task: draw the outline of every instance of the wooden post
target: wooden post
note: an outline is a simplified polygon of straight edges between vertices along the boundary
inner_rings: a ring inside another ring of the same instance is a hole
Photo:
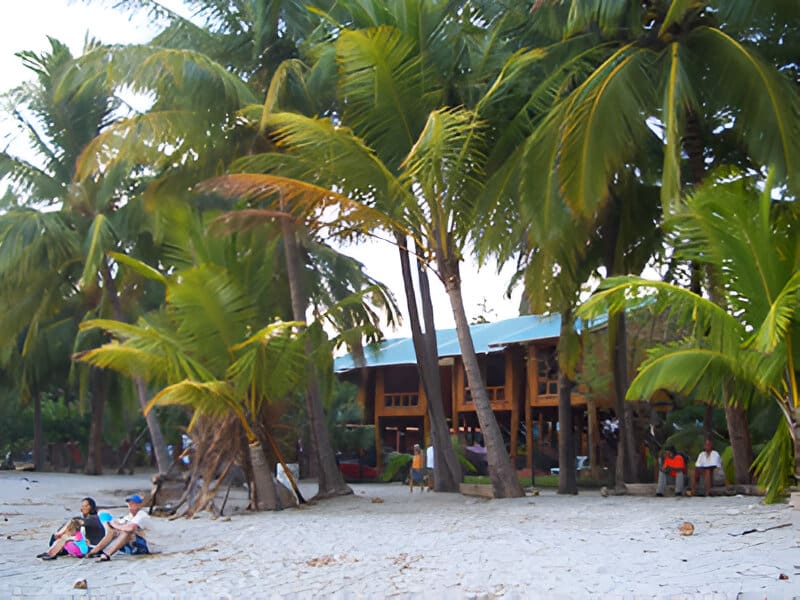
[[[380,418],[377,411],[375,411],[374,423],[375,437],[376,465],[376,469],[379,474],[382,470],[383,463],[382,452],[383,448],[382,439],[382,433],[380,429]]]
[[[597,451],[599,439],[599,426],[597,416],[597,412],[595,400],[590,397],[587,401],[588,423],[587,427],[588,431],[589,459],[591,467],[592,478],[596,480],[600,478],[599,456]]]
[[[509,451],[511,462],[516,471],[516,462],[518,442],[519,416],[519,397],[517,381],[522,377],[518,359],[519,353],[508,349],[504,351],[505,365],[505,379],[504,384],[506,397],[511,401],[510,446]]]
[[[534,478],[533,472],[534,464],[533,446],[534,442],[532,412],[532,401],[537,388],[537,381],[535,351],[532,354],[533,346],[526,347],[526,378],[527,384],[525,388],[524,399],[525,403],[524,410],[524,414],[526,429],[526,466],[531,472],[532,482]]]

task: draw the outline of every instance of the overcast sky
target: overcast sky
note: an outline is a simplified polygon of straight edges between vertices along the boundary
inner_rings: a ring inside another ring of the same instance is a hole
[[[0,91],[4,92],[28,78],[29,74],[15,53],[24,50],[42,51],[50,47],[46,36],[54,37],[68,44],[75,56],[81,53],[87,35],[107,43],[133,43],[145,41],[154,34],[143,18],[132,19],[109,8],[110,2],[91,4],[67,0],[3,0],[0,24]],[[520,290],[515,293],[511,301],[502,297],[511,271],[507,269],[502,276],[494,275],[494,268],[486,268],[478,272],[474,264],[470,262],[462,265],[465,309],[470,320],[482,314],[483,304],[492,311],[484,316],[491,321],[517,316]],[[393,290],[405,315],[405,304],[396,251],[388,244],[376,242],[344,251],[364,263],[370,275],[388,285]],[[453,328],[452,312],[441,283],[435,280],[430,283],[433,289],[437,328]],[[395,333],[387,332],[388,337],[409,335],[406,322],[403,328]],[[163,2],[174,9],[179,6],[179,0]],[[1,146],[6,147],[8,140],[3,138]]]

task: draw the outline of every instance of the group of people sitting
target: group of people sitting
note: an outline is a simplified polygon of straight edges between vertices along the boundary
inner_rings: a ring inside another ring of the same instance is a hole
[[[675,495],[680,496],[684,495],[685,482],[688,477],[688,471],[687,458],[670,445],[666,450],[660,466],[656,495],[660,497],[665,494],[668,478],[675,478]],[[713,479],[714,469],[722,467],[721,458],[718,452],[712,448],[712,440],[706,439],[704,443],[704,450],[699,453],[692,478],[690,491],[687,495],[696,495],[697,482],[702,474],[705,494],[710,495]]]
[[[129,554],[148,554],[152,552],[152,530],[149,513],[142,509],[143,499],[140,495],[134,494],[125,499],[130,513],[116,520],[109,512],[103,511],[98,513],[96,501],[88,496],[81,501],[80,516],[71,519],[52,535],[48,550],[37,555],[41,560],[53,560],[62,555],[84,558],[96,557],[97,562],[108,562],[112,555],[119,551]]]

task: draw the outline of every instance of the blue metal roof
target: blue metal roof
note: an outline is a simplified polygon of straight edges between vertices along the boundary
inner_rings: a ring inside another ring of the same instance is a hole
[[[505,345],[559,337],[561,320],[559,314],[553,315],[528,315],[491,323],[471,325],[470,329],[477,354],[501,351]],[[374,367],[396,365],[413,365],[417,363],[412,338],[389,339],[365,348],[366,367]],[[455,329],[437,330],[437,345],[439,357],[461,356],[461,351]],[[356,368],[351,354],[334,359],[334,372],[346,372]],[[582,324],[578,322],[578,331]]]

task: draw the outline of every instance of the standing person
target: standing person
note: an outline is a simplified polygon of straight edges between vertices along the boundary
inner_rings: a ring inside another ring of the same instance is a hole
[[[426,448],[426,463],[425,468],[428,487],[428,491],[433,491],[434,485],[434,448],[432,444]]]
[[[413,493],[414,484],[420,485],[420,491],[423,491],[424,463],[424,457],[421,452],[420,444],[415,444],[413,448],[411,471],[409,478],[409,483],[410,493]]]
[[[114,553],[121,550],[130,554],[149,554],[152,550],[152,540],[149,536],[152,530],[148,513],[142,510],[143,499],[138,493],[126,498],[129,510],[129,514],[119,520],[111,521],[108,525],[112,531],[114,540],[107,549],[100,550],[97,562],[107,562]]]
[[[656,495],[660,497],[664,495],[667,482],[667,477],[675,477],[675,495],[679,496],[683,495],[686,468],[686,462],[684,458],[681,454],[677,453],[674,447],[671,446],[666,449],[666,454],[663,460],[659,474],[657,491]]]
[[[722,467],[721,458],[718,452],[713,449],[711,438],[706,438],[704,444],[704,450],[700,452],[696,461],[691,487],[691,494],[695,496],[696,484],[701,473],[704,477],[705,491],[705,495],[710,495],[711,485],[712,485],[714,469]]]

